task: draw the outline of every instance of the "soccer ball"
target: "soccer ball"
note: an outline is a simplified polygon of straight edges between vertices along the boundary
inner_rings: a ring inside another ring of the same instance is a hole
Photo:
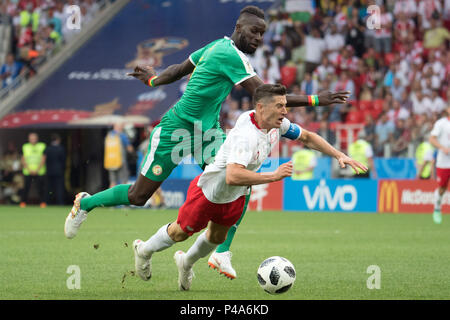
[[[276,256],[268,258],[262,262],[258,269],[257,274],[258,281],[263,290],[271,294],[278,294],[283,293],[287,291],[291,288],[294,283],[296,278],[296,274],[295,269],[292,263],[288,260],[282,257]]]

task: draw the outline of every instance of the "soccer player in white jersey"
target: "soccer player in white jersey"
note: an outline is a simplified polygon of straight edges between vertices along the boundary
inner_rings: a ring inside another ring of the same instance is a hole
[[[177,242],[184,241],[190,236],[208,226],[207,230],[201,234],[187,252],[177,251],[174,256],[179,273],[178,286],[180,290],[190,290],[193,274],[193,266],[196,261],[210,254],[220,244],[225,241],[229,228],[239,220],[244,206],[245,198],[251,185],[270,183],[292,175],[292,162],[281,164],[274,172],[262,173],[257,172],[281,136],[301,141],[309,147],[320,151],[337,159],[342,168],[349,164],[357,173],[359,168],[366,172],[366,167],[337,150],[316,134],[303,129],[286,119],[286,88],[281,85],[264,84],[257,88],[253,98],[254,110],[243,113],[238,119],[234,128],[229,132],[214,161],[205,168],[204,172],[193,180],[189,187],[186,201],[179,211],[177,220],[163,226],[146,242],[138,239],[133,242],[136,273],[144,280],[151,279],[151,259],[153,254],[168,248]]]
[[[429,141],[438,151],[436,163],[436,172],[438,187],[435,192],[434,199],[434,206],[433,219],[435,223],[440,224],[442,221],[442,216],[441,212],[442,200],[448,186],[450,175],[450,104],[446,109],[447,116],[440,119],[435,123],[430,135]]]

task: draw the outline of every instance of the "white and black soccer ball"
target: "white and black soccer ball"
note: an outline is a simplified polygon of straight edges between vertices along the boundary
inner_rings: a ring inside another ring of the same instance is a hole
[[[292,263],[288,260],[282,257],[276,256],[268,258],[262,262],[258,269],[257,274],[258,281],[261,287],[267,292],[271,294],[279,294],[283,293],[287,291],[291,288],[294,283],[296,278],[296,274],[295,269]]]

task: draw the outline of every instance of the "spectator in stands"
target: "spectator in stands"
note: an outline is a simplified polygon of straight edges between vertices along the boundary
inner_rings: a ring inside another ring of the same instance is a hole
[[[439,89],[435,88],[434,88],[431,93],[430,102],[430,111],[436,114],[439,114],[444,111],[447,105],[446,103],[439,94]]]
[[[405,92],[405,89],[401,83],[401,81],[399,77],[395,77],[392,84],[390,88],[390,91],[392,95],[394,100],[396,100],[400,101],[402,97],[403,92]]]
[[[334,132],[330,129],[329,122],[326,120],[328,119],[322,118],[319,123],[319,127],[317,133],[319,135],[327,141],[333,146],[335,146],[336,142],[336,136]]]
[[[376,144],[376,123],[371,113],[366,113],[365,116],[364,128],[363,128],[365,135],[365,140],[370,144],[373,146]]]
[[[301,84],[301,91],[306,95],[310,95],[317,94],[318,92],[319,85],[317,80],[312,77],[311,73],[307,72],[305,75],[305,77]]]
[[[423,114],[429,112],[431,104],[431,100],[426,96],[423,94],[422,90],[417,90],[411,94],[411,99],[412,103],[413,113],[417,115]]]
[[[442,8],[441,4],[439,0],[420,0],[418,7],[418,19],[420,31],[424,32],[431,28],[431,22],[434,17],[439,17],[442,12]]]
[[[384,146],[392,140],[392,136],[395,130],[395,124],[391,121],[390,121],[386,111],[380,114],[379,120],[376,125],[375,131],[376,135],[376,143],[374,148],[377,155],[382,156],[384,155]]]
[[[321,38],[320,30],[314,26],[311,32],[311,35],[306,35],[301,31],[300,35],[306,48],[305,61],[305,71],[308,73],[312,73],[317,68],[321,61],[323,54],[327,49],[325,40]]]
[[[393,139],[391,143],[392,157],[406,157],[407,155],[408,146],[411,141],[412,135],[411,128],[412,130],[412,118],[405,119],[397,119],[396,123],[396,127],[393,134]]]
[[[348,100],[351,101],[356,99],[355,92],[355,85],[353,81],[349,76],[349,72],[347,70],[343,70],[335,83],[332,85],[333,91],[349,91],[350,93]]]
[[[338,31],[337,26],[335,23],[331,23],[329,33],[326,34],[324,40],[325,40],[326,48],[326,57],[327,55],[329,61],[335,61],[340,51],[344,46],[345,44],[345,40],[344,36],[340,33]]]
[[[6,60],[5,62],[2,66],[0,70],[0,79],[2,79],[2,88],[4,88],[13,82],[13,81],[20,73],[22,69],[22,64],[19,62],[15,61],[14,56],[11,52],[6,56]]]
[[[45,178],[46,172],[46,156],[45,154],[46,144],[42,142],[39,142],[38,134],[33,132],[28,135],[28,143],[25,143],[22,147],[22,156],[21,161],[25,180],[25,184],[21,199],[20,207],[25,208],[27,203],[30,189],[32,184],[35,183],[38,189],[41,208],[45,208],[47,200],[46,195],[46,182]]]
[[[355,54],[356,57],[360,58],[363,56],[365,48],[364,44],[365,42],[364,27],[362,27],[356,20],[355,22],[353,19],[348,21],[347,30],[345,38],[345,43],[346,45],[350,45],[354,50]]]
[[[328,75],[334,75],[335,73],[335,69],[334,67],[327,56],[322,57],[322,62],[315,70],[313,76],[313,78],[317,79],[320,82],[325,81],[323,80],[327,79]]]
[[[378,53],[390,53],[392,45],[392,31],[393,17],[391,13],[387,11],[385,5],[381,3],[380,8],[380,17],[379,15],[380,23],[380,28],[375,29],[374,41],[375,49]]]
[[[395,123],[397,120],[402,119],[400,120],[405,120],[410,117],[410,114],[408,110],[402,107],[400,101],[394,99],[392,105],[392,109],[390,109],[387,113],[389,120]]]

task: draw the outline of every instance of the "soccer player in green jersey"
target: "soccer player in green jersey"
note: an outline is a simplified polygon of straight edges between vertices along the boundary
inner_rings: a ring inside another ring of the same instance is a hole
[[[264,13],[259,7],[248,6],[241,10],[232,35],[212,42],[193,53],[183,63],[170,66],[157,76],[152,67],[137,66],[133,72],[129,74],[151,87],[169,84],[191,74],[186,90],[180,99],[162,118],[151,134],[148,152],[143,162],[140,175],[134,184],[122,184],[93,195],[83,192],[76,195],[73,208],[66,219],[64,231],[67,238],[75,237],[81,225],[91,210],[99,206],[104,207],[122,205],[130,205],[143,206],[186,155],[193,154],[196,161],[203,169],[212,160],[226,136],[219,126],[219,116],[222,103],[235,85],[240,84],[251,94],[263,83],[254,70],[245,54],[253,54],[262,43],[266,27]],[[312,96],[287,95],[287,107],[319,105],[324,106],[343,103],[347,100],[349,92],[325,93]],[[242,215],[237,224],[231,228],[226,240],[217,250],[217,254],[210,259],[210,266],[216,267],[220,272],[233,278],[237,275],[231,266],[229,248],[237,227],[242,219]],[[249,199],[248,195],[244,209],[244,215]]]

